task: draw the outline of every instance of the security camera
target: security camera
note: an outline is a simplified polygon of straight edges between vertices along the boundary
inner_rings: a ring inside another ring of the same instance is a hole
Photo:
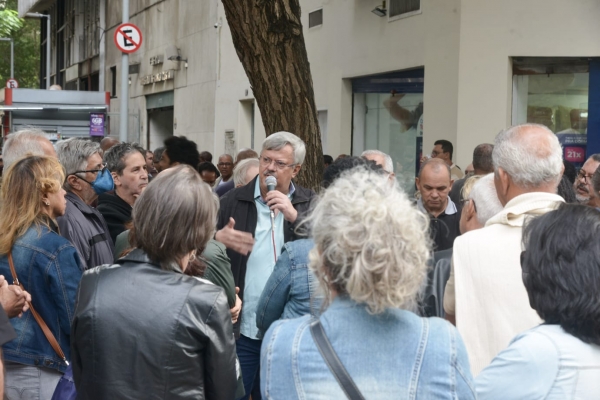
[[[220,27],[221,25],[221,23],[220,22],[216,22],[214,25],[215,30],[216,29]]]

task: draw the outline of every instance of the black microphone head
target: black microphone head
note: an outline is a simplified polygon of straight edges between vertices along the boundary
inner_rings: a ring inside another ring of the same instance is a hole
[[[267,177],[265,181],[267,188],[268,192],[269,191],[275,190],[275,188],[277,184],[277,179],[273,176],[267,176]]]

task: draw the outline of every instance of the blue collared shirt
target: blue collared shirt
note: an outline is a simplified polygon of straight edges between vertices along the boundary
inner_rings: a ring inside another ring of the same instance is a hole
[[[283,230],[284,218],[282,213],[278,212],[275,218],[274,240],[276,245],[273,247],[273,238],[271,228],[270,210],[260,193],[260,179],[256,179],[254,197],[257,210],[257,224],[254,237],[255,243],[248,259],[246,269],[244,293],[244,300],[240,330],[241,334],[252,339],[258,339],[258,329],[256,325],[256,316],[259,299],[266,284],[275,266],[276,258],[280,255],[284,242],[284,235]],[[291,182],[288,196],[291,201],[295,188]]]

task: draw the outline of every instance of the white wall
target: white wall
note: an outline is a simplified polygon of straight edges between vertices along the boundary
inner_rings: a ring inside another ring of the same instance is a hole
[[[425,68],[424,105],[424,151],[429,151],[436,139],[449,139],[455,144],[455,161],[463,168],[471,162],[473,147],[484,142],[492,142],[497,132],[509,125],[511,120],[512,82],[511,56],[577,57],[600,56],[600,26],[597,22],[600,6],[598,0],[503,0],[422,0],[422,14],[394,21],[377,17],[370,12],[381,0],[301,0],[304,35],[311,69],[317,109],[328,111],[327,152],[333,156],[350,152],[352,140],[352,101],[351,78],[419,67]],[[221,4],[217,3],[217,19],[223,24],[217,29],[210,27],[217,35],[214,57],[216,61],[216,88],[213,144],[215,155],[224,151],[225,131],[233,130],[236,148],[249,147],[247,121],[240,102],[253,100],[250,85],[235,51]],[[259,108],[255,106],[255,150],[259,150],[264,134]],[[323,26],[308,29],[308,12],[323,7]]]
[[[422,0],[422,14],[394,21],[378,17],[370,12],[374,7],[381,4],[381,0],[301,0],[304,35],[311,69],[317,110],[327,110],[327,152],[335,158],[340,153],[350,153],[352,140],[352,99],[351,78],[425,66],[425,136],[432,143],[436,139],[444,138],[455,141],[456,137],[458,70],[458,48],[460,13],[460,0]],[[221,136],[226,129],[234,129],[238,126],[239,102],[252,97],[248,81],[233,47],[231,35],[221,6],[218,17],[224,22],[220,30],[219,63],[215,125],[215,144],[217,153],[223,149]],[[308,29],[308,13],[323,7],[323,25]],[[261,120],[257,117],[255,121],[257,128],[263,129]],[[257,134],[255,144],[261,145]],[[245,143],[244,138],[238,138],[239,143]]]
[[[140,72],[131,76],[129,108],[131,113],[141,113],[140,132],[133,132],[134,119],[130,119],[129,130],[129,140],[135,140],[139,137],[142,145],[147,146],[147,118],[145,96],[150,94],[174,90],[174,123],[172,129],[173,134],[186,136],[190,139],[196,141],[200,150],[213,151],[215,109],[217,33],[213,26],[217,18],[217,0],[188,1],[184,0],[130,0],[130,22],[137,25],[141,30],[144,38],[140,50],[130,55],[129,64],[140,63]],[[121,0],[107,0],[107,24],[109,28],[106,33],[111,40],[107,41],[106,60],[106,71],[108,76],[110,67],[117,65],[117,97],[120,92],[121,54],[116,48],[112,40],[115,28],[121,21]],[[148,63],[151,56],[164,56],[166,48],[171,45],[176,45],[182,58],[189,60],[187,69],[184,62],[169,61],[165,58],[163,64],[153,66]],[[175,68],[175,79],[167,81],[141,86],[140,77]],[[111,135],[118,135],[118,118],[112,118],[111,123]],[[111,101],[111,112],[118,112],[120,99],[116,98]],[[106,79],[105,90],[110,90],[110,80]]]
[[[492,142],[496,134],[511,123],[512,74],[511,57],[518,56],[573,57],[600,56],[600,25],[597,20],[600,13],[600,3],[596,0],[527,0],[461,0],[459,64],[458,118],[457,124],[458,130],[457,153],[459,165],[467,165],[472,156],[472,149],[480,143]]]

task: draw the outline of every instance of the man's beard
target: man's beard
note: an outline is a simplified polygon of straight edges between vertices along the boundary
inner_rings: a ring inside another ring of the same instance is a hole
[[[590,200],[591,197],[589,195],[587,196],[581,195],[578,193],[576,193],[576,200],[581,204],[587,204]]]

